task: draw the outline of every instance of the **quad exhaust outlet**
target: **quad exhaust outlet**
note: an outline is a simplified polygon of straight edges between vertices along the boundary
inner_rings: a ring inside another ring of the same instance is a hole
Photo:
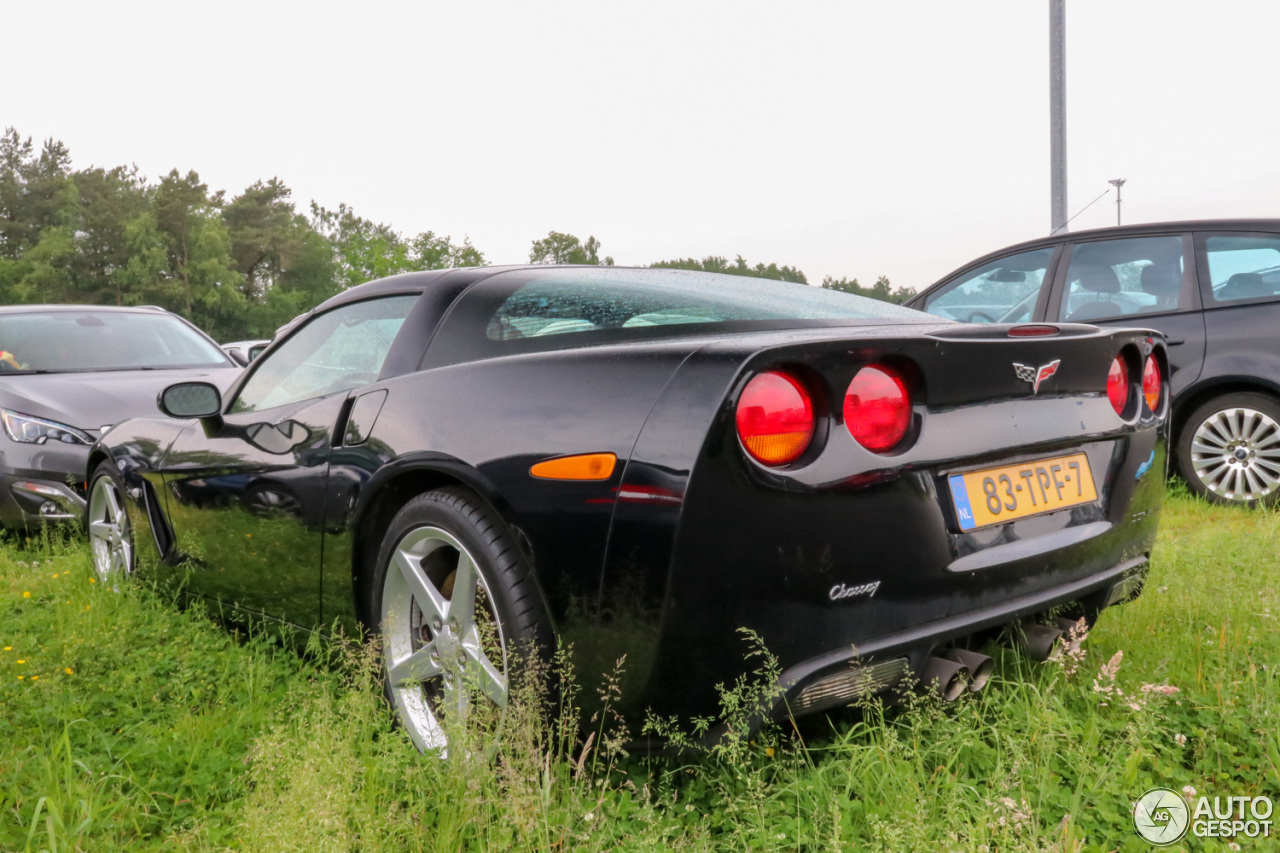
[[[947,702],[953,701],[966,692],[976,693],[984,688],[989,681],[994,668],[994,662],[990,657],[964,649],[954,648],[940,651],[937,655],[930,657],[926,663],[921,678],[922,687],[935,691]]]

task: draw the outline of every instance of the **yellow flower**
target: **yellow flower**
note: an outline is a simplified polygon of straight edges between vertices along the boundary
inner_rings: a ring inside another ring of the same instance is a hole
[[[26,659],[19,659],[21,660],[17,660],[17,664],[21,665],[26,663]]]
[[[25,676],[20,676],[22,675],[18,676],[18,680],[25,680]]]
[[[32,677],[31,675],[31,680],[39,680],[39,676],[37,675],[33,675]]]
[[[75,673],[74,672],[70,667],[66,667],[64,670],[67,675],[72,675]]]
[[[251,538],[251,534],[247,533],[245,534],[246,538]]]
[[[771,747],[766,747],[765,752],[766,756],[773,757],[776,751]]]
[[[92,584],[96,584],[96,578],[90,578],[89,581]]]
[[[8,651],[12,650],[12,647],[10,646],[5,646],[4,649],[4,651]]]
[[[32,594],[28,591],[24,591],[23,594],[23,598],[30,598]]]

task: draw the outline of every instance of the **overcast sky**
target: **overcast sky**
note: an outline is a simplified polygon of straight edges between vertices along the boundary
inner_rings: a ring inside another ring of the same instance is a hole
[[[211,187],[234,195],[255,180],[277,176],[293,189],[298,206],[350,204],[358,213],[411,234],[424,230],[471,240],[492,263],[526,262],[531,241],[553,229],[596,238],[621,265],[712,254],[799,266],[814,284],[827,274],[922,287],[974,256],[1049,231],[1048,0],[913,2],[607,2],[603,0],[311,3],[37,2],[8,0],[0,5],[5,81],[0,90],[0,124],[67,143],[77,167],[134,163],[153,179],[173,168],[198,170]],[[1275,106],[1280,2],[1067,0],[1068,208],[1073,214],[1123,176],[1125,223],[1199,217],[1280,216],[1280,110]],[[1114,193],[1074,219],[1072,230],[1114,224]]]

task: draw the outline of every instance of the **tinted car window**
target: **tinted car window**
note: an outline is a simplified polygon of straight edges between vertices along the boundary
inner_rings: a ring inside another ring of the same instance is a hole
[[[61,311],[8,314],[0,315],[0,349],[10,357],[0,356],[0,371],[63,372],[225,366],[230,363],[220,350],[183,321],[170,314],[96,311]]]
[[[804,326],[927,321],[919,312],[901,306],[808,285],[678,270],[611,268],[606,267],[515,271],[494,275],[468,289],[432,341],[429,361],[436,365],[502,355],[577,346],[697,334]]]
[[[1066,279],[1066,290],[1060,306],[1059,319],[1070,322],[1089,322],[1093,320],[1175,310],[1188,307],[1180,304],[1182,276],[1184,265],[1182,236],[1178,235],[1078,243],[1072,253]]]
[[[964,322],[1022,322],[1030,319],[1053,252],[1047,248],[1004,257],[967,272],[951,282],[943,285],[927,297],[925,310],[931,314]]]
[[[266,409],[347,390],[375,381],[404,319],[419,297],[414,295],[375,299],[342,306],[311,319],[270,355],[254,362],[254,371],[230,409],[233,413]]]
[[[1270,298],[1280,295],[1280,236],[1256,236],[1231,235],[1208,237],[1204,240],[1212,287],[1212,297],[1215,303],[1228,303],[1247,299]]]

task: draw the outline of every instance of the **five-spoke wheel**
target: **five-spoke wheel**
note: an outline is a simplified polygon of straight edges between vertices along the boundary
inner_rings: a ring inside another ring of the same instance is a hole
[[[381,634],[387,693],[402,724],[419,750],[448,753],[448,721],[459,722],[472,712],[472,701],[486,702],[499,711],[507,705],[513,649],[530,641],[545,642],[547,620],[539,593],[504,524],[473,494],[458,487],[431,491],[410,501],[393,519],[383,543],[372,592],[371,613]]]
[[[1280,404],[1261,394],[1241,393],[1223,396],[1200,407],[1186,421],[1179,443],[1179,465],[1192,490],[1217,503],[1249,504],[1268,503],[1280,497]]]
[[[96,468],[91,481],[87,520],[88,531],[96,573],[105,583],[126,575],[133,571],[134,557],[132,533],[126,509],[121,476],[113,463],[105,461]]]

